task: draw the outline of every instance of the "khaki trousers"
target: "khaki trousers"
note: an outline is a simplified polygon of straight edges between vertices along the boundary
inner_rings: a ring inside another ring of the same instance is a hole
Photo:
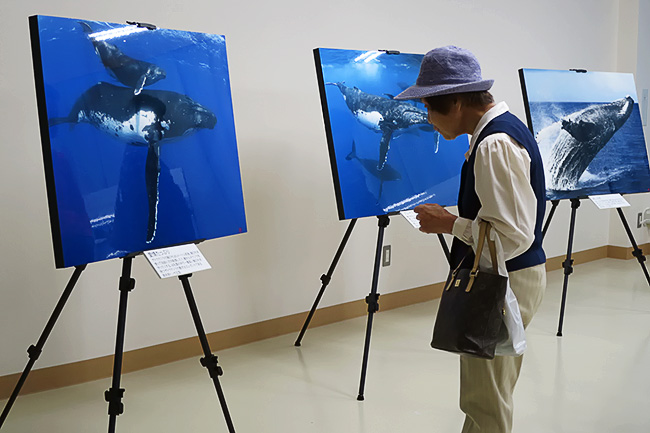
[[[461,375],[460,396],[460,408],[466,415],[462,433],[508,433],[512,432],[513,406],[513,391],[520,373],[523,357],[497,356],[492,360],[488,360],[466,356],[460,356]],[[509,273],[510,285],[517,298],[525,328],[530,323],[541,302],[546,285],[546,276],[545,263]]]

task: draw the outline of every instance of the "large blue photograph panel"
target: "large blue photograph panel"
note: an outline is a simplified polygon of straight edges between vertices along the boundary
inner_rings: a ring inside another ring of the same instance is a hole
[[[628,73],[584,72],[557,70],[521,69],[520,73],[529,126],[539,145],[545,169],[547,198],[552,200],[585,197],[591,195],[617,193],[624,194],[650,192],[650,170],[639,107],[633,75]]]
[[[151,30],[130,25],[35,15],[30,20],[41,133],[56,266],[68,267],[104,260],[146,250],[246,232],[246,224],[229,79],[225,40],[223,36],[164,29]]]
[[[383,215],[413,208],[419,204],[434,202],[444,206],[456,205],[461,167],[469,145],[466,134],[452,141],[445,141],[427,121],[426,108],[418,101],[399,101],[392,98],[416,80],[423,54],[391,54],[380,51],[363,51],[319,48],[314,51],[337,201],[339,218],[346,219]]]

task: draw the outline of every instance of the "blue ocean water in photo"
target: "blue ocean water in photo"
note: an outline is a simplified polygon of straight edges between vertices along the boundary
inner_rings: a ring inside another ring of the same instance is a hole
[[[547,189],[547,199],[560,199],[584,197],[594,195],[617,193],[624,194],[650,192],[650,171],[638,103],[634,103],[632,112],[625,123],[596,155],[580,178],[577,187],[567,191]],[[591,106],[608,103],[613,101],[599,102],[530,102],[529,107],[534,133],[540,146],[540,151],[546,163],[560,128],[562,118]],[[548,178],[548,166],[545,171]]]
[[[47,190],[57,209],[60,245],[55,245],[58,266],[74,266],[167,246],[247,232],[236,140],[225,41],[223,36],[164,29],[148,30],[111,37],[102,42],[93,42],[90,37],[104,31],[118,29],[135,30],[134,26],[64,18],[38,16],[38,24],[53,173]],[[152,78],[126,80],[117,71],[118,65],[102,62],[101,49],[119,60],[126,58],[165,71]],[[132,118],[120,125],[114,117],[134,114]]]
[[[394,96],[416,81],[423,55],[417,54],[388,54],[380,52],[330,49],[318,49],[331,131],[330,154],[337,197],[340,207],[339,216],[346,219],[380,215],[412,208],[422,203],[437,203],[444,206],[456,205],[461,169],[469,139],[464,135],[452,141],[445,141],[426,121],[426,110],[420,102],[392,100]],[[388,151],[382,159],[382,141],[387,129],[389,130]],[[404,123],[407,116],[412,123]]]

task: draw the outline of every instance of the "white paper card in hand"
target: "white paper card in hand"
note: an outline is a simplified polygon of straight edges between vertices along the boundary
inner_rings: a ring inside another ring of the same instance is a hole
[[[404,210],[406,211],[401,211],[400,213],[414,228],[419,229],[420,227],[420,223],[418,219],[417,221],[417,214],[412,210]]]

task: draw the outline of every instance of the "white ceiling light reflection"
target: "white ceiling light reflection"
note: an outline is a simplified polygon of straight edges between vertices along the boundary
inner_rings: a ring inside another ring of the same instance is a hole
[[[363,61],[367,63],[375,59],[384,53],[380,51],[368,51],[361,54],[354,59],[354,62],[359,62]]]
[[[381,52],[375,52],[375,53],[371,55],[364,60],[365,64],[366,63],[372,62],[371,61],[376,59],[383,54],[385,53]]]
[[[90,34],[89,37],[95,40],[100,41],[127,36],[128,35],[141,32],[149,30],[145,27],[126,26],[124,27],[116,28]]]

